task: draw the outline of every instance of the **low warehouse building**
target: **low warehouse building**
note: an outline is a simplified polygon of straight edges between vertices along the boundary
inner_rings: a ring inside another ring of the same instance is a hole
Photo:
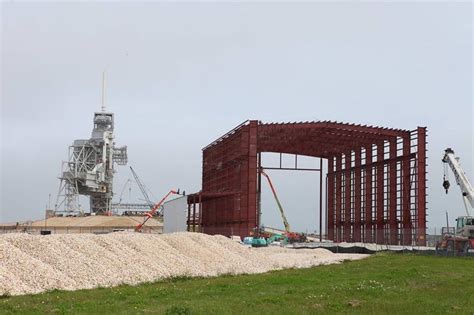
[[[79,233],[90,233],[99,234],[108,233],[116,231],[133,231],[137,225],[143,221],[143,217],[137,216],[88,216],[84,217],[51,217],[45,220],[40,220],[31,222],[5,225],[0,227],[0,231],[4,232],[25,232],[33,234],[56,234]],[[147,221],[146,225],[142,229],[142,233],[162,233],[163,227],[163,223],[154,218]]]

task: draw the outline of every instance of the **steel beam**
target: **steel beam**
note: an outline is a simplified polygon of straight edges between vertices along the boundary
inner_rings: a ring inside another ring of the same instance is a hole
[[[352,224],[351,209],[352,211],[351,202],[351,190],[352,186],[351,173],[351,167],[352,155],[351,151],[347,151],[345,155],[345,163],[344,182],[345,186],[344,197],[344,229],[343,233],[345,242],[351,242],[352,240],[351,230]]]
[[[322,233],[323,227],[323,180],[322,170],[323,168],[323,161],[321,157],[320,159],[319,186],[319,226],[320,238],[320,242],[322,242],[322,238],[323,232]]]
[[[376,179],[376,244],[385,244],[384,235],[384,164],[380,162],[377,166]],[[377,143],[377,162],[383,161],[384,157],[384,148],[383,143]]]
[[[402,227],[403,231],[402,236],[402,241],[403,245],[412,245],[412,231],[411,210],[410,206],[411,192],[410,171],[410,167],[411,159],[406,159],[402,161]],[[410,136],[403,136],[403,156],[409,156],[411,152],[411,145]]]
[[[417,221],[417,235],[418,233],[417,241],[417,245],[422,246],[426,246],[426,127],[418,127],[417,132],[417,152],[418,156],[417,183],[418,184],[417,189],[417,210],[418,214]]]
[[[388,189],[389,197],[389,215],[390,237],[390,244],[394,245],[398,245],[398,234],[397,211],[397,162],[395,161],[397,156],[397,144],[396,140],[391,140],[389,148],[389,154],[391,162],[389,164],[389,191]]]
[[[361,241],[361,228],[362,224],[361,223],[361,172],[360,168],[361,164],[361,149],[360,147],[354,150],[354,165],[356,170],[352,171],[354,172],[354,214],[353,239],[356,243]]]
[[[364,242],[371,243],[374,241],[373,236],[373,222],[372,218],[373,200],[373,168],[372,164],[373,160],[372,151],[372,145],[366,148],[365,153],[366,166],[365,164],[365,204],[364,202],[365,210],[365,233]]]
[[[341,171],[342,169],[342,154],[336,155],[336,172],[338,172],[336,179],[336,185],[335,208],[335,242],[342,242],[341,224],[342,220],[341,221],[342,203],[342,183],[343,175]]]
[[[334,198],[335,190],[334,159],[334,157],[330,157],[328,160],[327,187],[327,219],[326,217],[327,223],[327,238],[330,240],[335,240],[334,234],[335,216],[335,202]]]

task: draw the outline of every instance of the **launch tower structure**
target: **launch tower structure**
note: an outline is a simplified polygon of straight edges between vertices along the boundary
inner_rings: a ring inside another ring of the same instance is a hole
[[[127,154],[127,146],[116,147],[114,140],[114,113],[106,112],[103,98],[101,112],[95,112],[93,121],[94,125],[90,139],[86,139],[74,140],[73,144],[69,147],[69,152],[68,161],[63,161],[60,182],[59,190],[55,207],[55,215],[61,215],[69,216],[80,215],[84,213],[79,204],[79,195],[86,195],[90,196],[90,210],[91,214],[101,214],[105,215],[111,213],[111,204],[113,193],[113,188],[114,164],[122,165],[126,165],[128,161]]]

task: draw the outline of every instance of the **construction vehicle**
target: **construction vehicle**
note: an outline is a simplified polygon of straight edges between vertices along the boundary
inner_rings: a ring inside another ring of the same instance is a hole
[[[259,237],[254,237],[252,243],[252,247],[259,247],[266,246],[277,239],[280,240],[284,238],[284,242],[287,243],[306,242],[306,236],[302,234],[298,233],[292,232],[289,224],[280,201],[277,195],[276,191],[270,178],[261,168],[260,173],[266,178],[268,182],[276,202],[279,209],[280,213],[284,226],[285,230],[284,237],[279,237],[277,234],[274,238],[270,234],[266,238],[261,236],[263,232],[259,231],[256,231]],[[266,240],[266,245],[264,245],[263,240]]]
[[[163,203],[165,202],[168,197],[174,194],[179,195],[181,194],[179,188],[177,191],[173,190],[170,190],[159,202],[154,205],[150,211],[145,214],[143,222],[137,225],[135,229],[136,232],[141,232],[143,227],[148,220],[154,216],[157,212],[162,210]],[[185,194],[183,191],[182,195],[184,196]]]
[[[460,188],[466,212],[466,216],[461,216],[456,219],[457,224],[455,228],[449,228],[449,225],[442,230],[442,240],[436,244],[436,248],[437,252],[444,251],[447,253],[462,252],[467,253],[471,250],[474,250],[474,219],[472,215],[472,208],[474,208],[474,190],[467,176],[460,165],[459,158],[455,156],[454,152],[451,148],[447,148],[442,160],[445,166],[444,171],[443,186],[447,194],[450,187],[448,168],[450,168],[455,176],[456,182]]]

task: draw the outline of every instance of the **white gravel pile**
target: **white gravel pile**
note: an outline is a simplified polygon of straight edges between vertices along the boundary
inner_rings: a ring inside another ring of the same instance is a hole
[[[38,293],[53,289],[72,290],[149,282],[171,277],[186,276],[199,276],[206,277],[227,274],[261,273],[284,268],[302,268],[324,264],[337,263],[347,259],[361,259],[367,255],[335,254],[323,249],[287,249],[276,247],[260,248],[256,249],[243,246],[225,237],[195,233],[153,234],[125,233],[113,233],[105,235],[81,234],[68,234],[43,236],[22,234],[8,234],[0,235],[0,295],[14,295]]]

